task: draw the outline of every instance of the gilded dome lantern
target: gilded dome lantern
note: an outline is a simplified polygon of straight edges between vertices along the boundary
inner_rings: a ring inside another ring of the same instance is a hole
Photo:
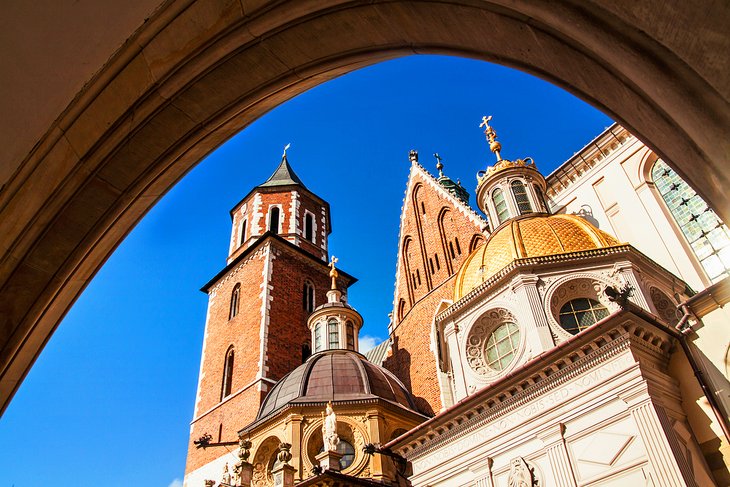
[[[549,213],[544,196],[546,188],[545,178],[540,174],[531,158],[517,159],[513,161],[501,157],[502,144],[497,140],[497,133],[490,123],[492,117],[484,116],[480,126],[485,129],[484,133],[489,144],[490,149],[495,155],[498,161],[492,166],[488,167],[486,171],[480,171],[477,175],[477,187],[476,194],[478,206],[488,217],[492,231],[508,220],[519,216],[534,213]]]
[[[338,260],[333,255],[330,262],[331,289],[327,293],[327,302],[321,305],[314,310],[308,319],[308,325],[312,335],[312,352],[317,353],[325,350],[344,349],[358,351],[358,335],[363,323],[362,315],[347,303],[343,294],[337,287],[336,281],[339,274],[335,266]]]

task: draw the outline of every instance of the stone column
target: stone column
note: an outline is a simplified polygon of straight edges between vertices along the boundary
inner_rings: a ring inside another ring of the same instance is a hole
[[[565,442],[565,424],[559,423],[538,434],[538,438],[545,444],[545,449],[552,469],[553,477],[553,481],[547,484],[563,487],[577,487],[575,475]]]
[[[466,388],[465,380],[465,376],[462,359],[462,353],[459,346],[458,335],[459,327],[452,322],[444,326],[444,338],[448,347],[454,379],[453,383],[455,388],[455,402],[467,396],[468,392]]]
[[[526,323],[527,341],[534,355],[553,348],[554,344],[540,294],[537,289],[537,284],[539,281],[538,275],[520,275],[515,277],[511,284],[511,288],[518,298],[522,307],[530,310],[530,314],[534,321],[532,322],[528,319]]]
[[[303,418],[301,415],[293,414],[288,417],[287,426],[289,439],[290,438],[292,447],[291,448],[291,464],[296,470],[295,477],[297,481],[301,481],[303,474],[302,447],[302,426]]]
[[[656,484],[667,487],[682,487],[686,486],[697,487],[697,484],[682,454],[677,451],[673,451],[671,439],[674,433],[667,421],[662,422],[660,414],[666,415],[661,407],[655,405],[648,400],[629,409],[636,423],[647,452],[648,459],[651,465]]]

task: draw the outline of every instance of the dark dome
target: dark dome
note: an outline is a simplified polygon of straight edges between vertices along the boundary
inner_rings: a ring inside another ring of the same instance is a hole
[[[374,399],[380,398],[414,412],[418,413],[412,397],[399,380],[390,371],[370,363],[362,354],[349,350],[337,349],[317,353],[283,378],[274,386],[265,399],[255,421],[260,420],[288,404],[296,404],[335,401]]]

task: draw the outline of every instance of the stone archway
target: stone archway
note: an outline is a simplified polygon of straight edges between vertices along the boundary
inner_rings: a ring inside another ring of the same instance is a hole
[[[306,0],[263,3],[227,0],[172,0],[162,5],[83,89],[14,171],[0,194],[0,407],[2,411],[57,324],[100,266],[140,218],[172,185],[209,152],[264,113],[306,89],[362,66],[408,54],[433,53],[472,57],[522,69],[567,89],[627,126],[690,181],[726,220],[730,218],[730,203],[723,191],[730,181],[726,167],[730,144],[726,137],[730,123],[730,62],[721,53],[730,51],[730,39],[725,33],[730,11],[707,0],[705,7],[686,5],[668,7],[660,0],[642,4],[602,1],[537,3],[526,0],[380,1]]]

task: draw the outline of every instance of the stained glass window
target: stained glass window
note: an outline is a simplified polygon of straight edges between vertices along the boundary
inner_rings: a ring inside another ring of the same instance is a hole
[[[497,214],[498,224],[500,224],[510,217],[509,210],[503,193],[501,189],[497,188],[492,192],[492,198],[495,208]]]
[[[486,342],[485,347],[486,362],[489,367],[497,371],[500,371],[507,367],[512,361],[518,348],[520,337],[519,328],[514,322],[504,322],[491,333]]]
[[[594,324],[609,315],[608,311],[602,304],[595,300],[586,298],[578,298],[565,303],[560,310],[559,315],[559,321],[561,326],[567,331],[572,334],[576,334]]]
[[[522,182],[518,180],[516,180],[511,183],[512,192],[518,207],[519,213],[522,215],[533,211],[527,194],[526,188]]]
[[[730,233],[727,228],[714,212],[698,194],[673,170],[664,161],[658,159],[652,169],[652,177],[658,190],[708,276],[714,283],[730,275]]]

